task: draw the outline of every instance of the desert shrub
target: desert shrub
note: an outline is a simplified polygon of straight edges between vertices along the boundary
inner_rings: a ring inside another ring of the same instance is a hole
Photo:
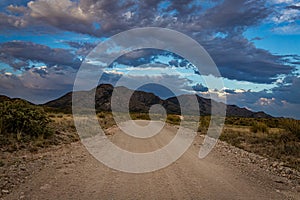
[[[237,147],[241,147],[241,143],[245,141],[245,137],[244,137],[243,133],[242,133],[238,131],[228,130],[230,131],[226,130],[223,130],[225,131],[221,134],[219,139],[227,142],[232,145]]]
[[[283,126],[286,130],[290,132],[296,136],[300,139],[300,122],[299,120],[289,119],[285,119],[283,122]]]
[[[48,117],[53,118],[57,117],[53,114],[48,114]]]
[[[102,119],[106,118],[105,117],[105,113],[101,112],[97,114],[98,117]]]
[[[148,113],[130,113],[131,119],[134,120],[150,120],[150,117]]]
[[[24,135],[27,138],[36,137],[36,138],[41,136],[46,137],[51,135],[51,131],[47,126],[50,121],[47,115],[42,108],[35,106],[29,104],[29,103],[19,100],[13,102],[7,101],[0,103],[0,135],[8,135],[16,137],[20,141]]]
[[[232,117],[226,117],[225,119],[225,123],[226,125],[230,125],[234,124],[234,118]]]
[[[247,126],[251,126],[253,122],[253,119],[251,118],[234,117],[226,117],[225,122],[225,124],[232,125]]]
[[[198,132],[206,132],[210,124],[211,117],[209,116],[201,116],[200,119],[199,123]]]
[[[252,118],[234,117],[226,117],[225,122],[225,124],[230,125],[247,126],[251,126],[255,123],[263,123],[269,127],[270,128],[278,128],[280,125],[280,119],[274,118]]]
[[[252,132],[257,133],[257,132],[268,133],[268,127],[265,123],[259,122],[254,122],[250,129]]]
[[[168,115],[167,118],[167,122],[170,122],[168,123],[179,125],[181,121],[180,116],[176,115]]]
[[[264,119],[264,122],[268,127],[273,128],[278,128],[280,125],[280,119],[272,118],[270,119]]]
[[[251,118],[239,118],[236,124],[242,126],[249,126],[253,123]]]
[[[99,112],[98,114],[97,112],[98,119],[99,125],[100,123],[101,128],[106,129],[112,127],[114,125],[116,125],[116,123],[111,112]],[[118,115],[119,117],[121,116],[119,115]],[[122,122],[122,119],[121,120]]]

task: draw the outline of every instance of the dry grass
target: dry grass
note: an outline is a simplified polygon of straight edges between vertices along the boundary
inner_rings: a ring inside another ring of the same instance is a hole
[[[274,159],[277,159],[285,163],[285,165],[300,170],[300,141],[295,135],[288,132],[283,129],[275,128],[269,128],[269,132],[264,132],[260,131],[255,133],[251,131],[252,127],[244,127],[226,126],[220,138],[220,139],[225,141],[235,146],[245,150],[251,152],[267,157]]]
[[[98,120],[100,125],[102,129],[106,129],[111,127],[115,125],[116,123],[113,117],[112,113],[108,112],[101,112],[97,114]]]
[[[297,137],[300,139],[300,122],[299,120],[289,119],[284,119],[283,122],[283,127],[288,131],[292,133]]]
[[[148,113],[130,113],[130,116],[132,120],[150,120],[150,117]]]
[[[268,133],[269,129],[269,128],[265,123],[259,122],[254,122],[250,129],[252,131],[250,132],[257,133],[261,132],[264,133]]]

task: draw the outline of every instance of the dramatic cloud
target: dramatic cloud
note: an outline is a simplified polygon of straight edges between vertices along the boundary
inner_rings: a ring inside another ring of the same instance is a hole
[[[213,0],[209,1],[187,0],[172,1],[168,0],[139,1],[133,0],[39,0],[0,0],[0,93],[27,98],[35,102],[39,102],[56,97],[71,89],[75,74],[85,56],[98,44],[94,41],[104,40],[113,35],[132,28],[153,26],[173,29],[185,33],[200,43],[209,53],[217,65],[223,77],[235,82],[247,81],[253,84],[272,85],[273,89],[266,91],[255,92],[238,87],[216,91],[199,83],[193,83],[182,77],[169,74],[158,77],[126,76],[124,80],[129,82],[134,78],[141,82],[145,79],[167,84],[179,94],[193,91],[203,95],[227,95],[229,103],[245,106],[254,110],[264,110],[273,114],[289,116],[288,112],[295,110],[300,103],[299,89],[300,83],[297,73],[299,62],[296,55],[286,55],[274,54],[267,50],[256,47],[256,42],[264,43],[266,35],[251,35],[252,39],[246,38],[245,33],[249,28],[260,29],[269,29],[268,33],[286,35],[299,35],[300,4],[293,0]],[[135,67],[147,64],[163,64],[182,70],[195,70],[193,76],[200,74],[188,61],[170,52],[149,49],[131,52],[120,57],[109,67],[110,71],[104,73],[101,81],[115,83],[123,74],[115,70],[118,66]],[[159,90],[156,85],[151,85],[146,88],[150,91]],[[161,90],[159,96],[167,96],[168,92]],[[57,37],[57,40],[47,41],[46,37],[53,38]],[[15,75],[12,69],[16,70],[21,74]],[[33,33],[41,38],[33,38]],[[74,35],[78,37],[67,38]]]
[[[75,49],[76,49],[76,54],[81,56],[84,57],[90,53],[96,46],[96,44],[95,43],[83,42],[66,41],[64,42],[69,45],[71,47]]]
[[[235,104],[242,107],[246,107],[252,110],[257,111],[264,111],[278,117],[286,116],[300,119],[299,104],[300,106],[300,95],[299,91],[300,83],[300,77],[291,77],[292,81],[290,84],[285,85],[281,85],[272,89],[273,90],[269,91],[264,90],[259,92],[254,92],[250,90],[248,91],[239,91],[239,92],[231,90],[225,90],[227,98],[227,104]],[[209,97],[209,94],[201,94],[204,96]],[[217,94],[221,91],[216,91]]]
[[[83,32],[91,34],[95,29],[93,26],[92,19],[89,12],[85,12],[78,6],[76,2],[73,2],[69,0],[53,0],[49,1],[45,0],[38,0],[36,1],[32,1],[28,3],[29,10],[29,14],[33,19],[38,21],[38,22],[47,24],[55,27],[61,29],[78,32],[82,32],[82,30],[86,30]]]
[[[200,92],[208,92],[208,88],[202,85],[202,84],[198,84],[192,87],[195,91]]]
[[[55,27],[59,29],[89,34],[97,36],[108,36],[134,27],[155,26],[171,28],[192,34],[202,32],[212,31],[229,32],[235,32],[249,26],[255,25],[270,14],[271,10],[266,8],[264,1],[226,0],[214,7],[204,10],[197,0],[180,1],[167,1],[163,0],[147,1],[132,1],[134,0],[124,1],[115,0],[107,1],[83,0],[76,2],[68,0],[38,0],[27,3],[27,8],[15,6],[10,6],[6,9],[16,11],[24,10],[24,19],[34,25],[47,25]]]
[[[198,1],[165,1],[161,0],[151,1],[105,1],[83,0],[76,2],[68,0],[55,0],[51,1],[43,0],[36,0],[28,3],[26,9],[22,6],[8,6],[8,10],[24,12],[24,17],[9,15],[6,16],[5,27],[17,27],[24,26],[29,23],[38,26],[43,26],[47,25],[58,29],[88,34],[96,36],[110,36],[115,33],[135,27],[154,26],[165,27],[170,28],[184,32],[198,40],[210,53],[220,69],[223,76],[230,79],[250,81],[258,83],[269,83],[274,82],[279,75],[291,73],[295,68],[286,64],[283,57],[273,55],[266,50],[258,49],[250,42],[241,35],[245,28],[256,25],[271,15],[273,9],[266,7],[266,2],[261,0],[255,1],[226,0],[221,2],[216,1],[216,5],[204,10]],[[69,45],[78,49],[76,53],[82,56],[86,56],[95,44],[67,42]],[[152,60],[154,56],[147,53],[144,58],[135,60],[125,56],[119,61],[124,64],[140,65]],[[78,61],[70,59],[70,54],[64,59],[66,63],[60,63],[58,64],[78,66]],[[222,33],[224,38],[214,36],[218,33]],[[295,9],[287,9],[283,12],[294,12]],[[288,31],[279,26],[277,31]],[[21,65],[21,63],[13,63],[13,65]],[[175,64],[175,60],[169,64]],[[287,29],[292,27],[283,27]],[[27,54],[26,57],[32,57]]]
[[[79,59],[73,54],[69,51],[64,49],[54,48],[56,49],[51,49],[50,47],[29,42],[15,41],[11,41],[13,42],[8,42],[0,44],[0,61],[8,64],[18,70],[22,69],[26,69],[31,67],[28,61],[36,62],[40,62],[46,64],[50,66],[60,65],[65,66],[70,66],[74,68],[78,68],[81,63]]]
[[[292,66],[285,63],[285,57],[283,56],[273,55],[269,52],[265,50],[261,49],[257,49],[253,44],[246,39],[242,37],[238,36],[224,38],[216,38],[210,41],[207,41],[203,43],[207,50],[209,52],[219,68],[222,76],[230,79],[243,80],[259,83],[271,83],[276,80],[278,75],[290,73],[296,68]]]
[[[290,9],[300,10],[300,5],[293,5],[291,6],[286,7]]]
[[[205,28],[213,29],[218,32],[229,33],[234,33],[239,32],[250,26],[256,25],[262,20],[266,18],[272,11],[265,6],[266,1],[260,0],[252,1],[236,0],[224,0],[222,3],[210,9],[208,9],[204,15],[203,23]]]
[[[290,84],[280,86],[273,89],[273,95],[277,97],[279,99],[283,101],[286,101],[293,104],[300,104],[300,94],[299,90],[300,86],[300,77],[290,77],[291,81]]]
[[[20,97],[35,103],[43,103],[50,100],[57,98],[72,90],[76,72],[75,70],[71,68],[67,69],[67,68],[54,67],[50,69],[44,66],[45,67],[33,68],[25,72],[21,75],[15,75],[8,73],[0,74],[0,94],[4,94],[13,97]]]
[[[22,28],[27,26],[27,21],[19,17],[13,16],[8,16],[2,13],[0,13],[0,30],[1,32],[5,32],[10,29],[16,30],[17,29]]]

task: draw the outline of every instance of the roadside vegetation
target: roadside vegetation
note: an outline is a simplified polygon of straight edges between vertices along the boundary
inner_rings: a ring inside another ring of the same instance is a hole
[[[42,147],[51,143],[51,141],[53,134],[53,130],[49,127],[50,119],[47,115],[42,108],[32,105],[25,101],[21,100],[16,100],[14,101],[5,101],[0,103],[0,138],[1,150],[5,149],[9,151],[13,151],[24,148],[29,148],[32,150],[36,149],[36,147]]]
[[[74,142],[79,140],[74,123],[72,115],[54,110],[32,105],[22,100],[17,100],[13,101],[5,101],[0,104],[0,140],[1,150],[11,152],[22,149],[26,149],[32,151],[36,151],[40,148],[49,147],[47,146]],[[266,119],[260,118],[256,119],[252,118],[227,117],[225,121],[225,125],[222,133],[220,139],[227,142],[232,145],[245,150],[251,152],[282,162],[287,166],[292,167],[300,171],[300,120],[280,118],[272,118]],[[98,112],[97,115],[99,123],[104,130],[116,125],[111,112]],[[205,134],[210,124],[211,116],[201,116],[199,120],[199,126],[198,130],[199,134]],[[177,125],[181,124],[181,115],[169,114],[166,119],[166,123]],[[130,113],[132,120],[149,120],[150,116],[146,113]],[[189,121],[189,115],[184,119]],[[159,119],[159,116],[154,116],[155,118]]]
[[[12,101],[4,101],[0,103],[0,148],[2,152],[13,152],[19,150],[28,150],[32,152],[38,151],[39,149],[63,143],[68,143],[79,140],[78,139],[73,121],[72,115],[68,115],[60,113],[47,113],[42,107],[33,105],[23,100],[14,100]]]
[[[287,166],[292,167],[300,171],[300,139],[299,135],[300,127],[300,120],[278,118],[264,119],[242,118],[235,117],[226,119],[226,124],[220,139],[229,143],[232,145],[245,150],[251,152],[282,162]]]

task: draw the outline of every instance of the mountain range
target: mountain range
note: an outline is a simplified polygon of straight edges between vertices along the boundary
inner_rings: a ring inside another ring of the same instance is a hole
[[[177,97],[173,97],[166,99],[162,99],[154,94],[152,93],[141,91],[134,91],[122,86],[118,87],[114,87],[108,84],[101,84],[96,88],[92,90],[88,91],[78,92],[76,93],[81,93],[82,99],[80,99],[83,106],[88,101],[83,97],[93,96],[91,95],[95,94],[95,107],[96,111],[111,111],[111,99],[113,91],[119,94],[123,94],[116,97],[120,98],[115,102],[119,102],[121,108],[123,102],[126,102],[124,98],[129,94],[133,94],[130,98],[129,104],[129,108],[130,112],[140,112],[147,113],[152,105],[159,104],[165,108],[167,113],[172,114],[181,114],[181,109],[184,108],[189,111],[193,112],[193,108],[190,104],[193,95],[182,95]],[[210,115],[212,105],[217,107],[226,106],[226,116],[234,117],[261,118],[271,118],[273,117],[261,111],[259,112],[254,112],[249,110],[245,108],[241,108],[235,105],[226,105],[222,103],[196,95],[199,105],[200,115]],[[66,112],[72,112],[72,98],[73,92],[70,92],[57,99],[53,100],[42,105],[43,106],[65,111]],[[184,105],[180,105],[179,102],[183,102]]]

